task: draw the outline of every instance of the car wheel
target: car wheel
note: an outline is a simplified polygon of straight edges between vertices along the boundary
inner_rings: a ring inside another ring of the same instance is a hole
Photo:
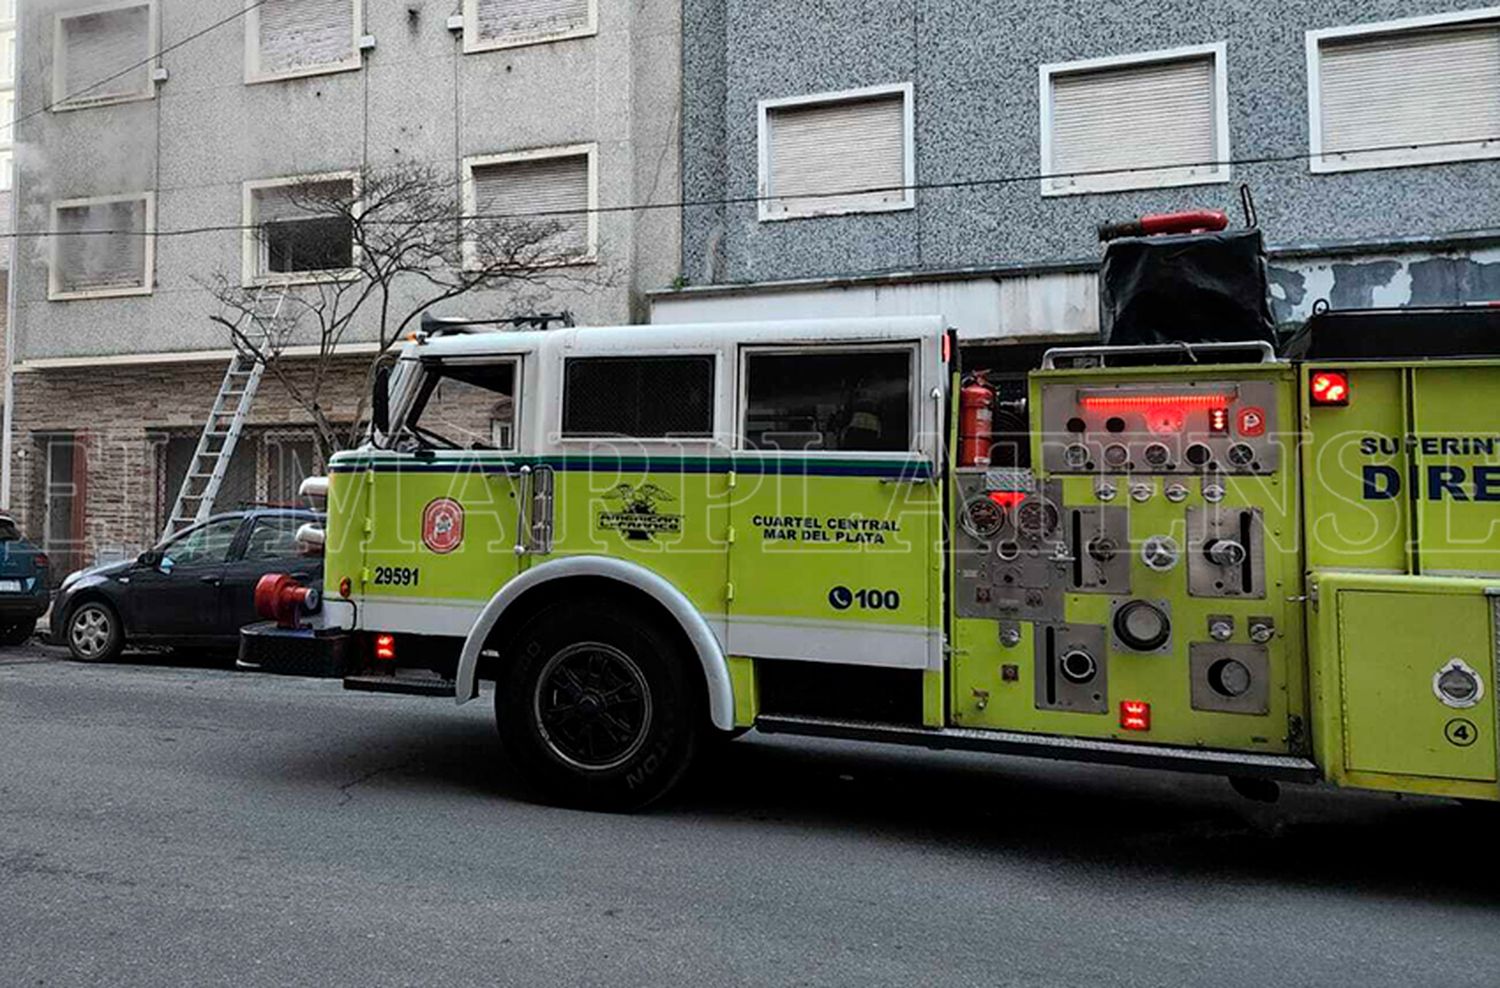
[[[0,645],[7,646],[16,646],[24,644],[30,640],[35,633],[37,621],[33,620],[24,621],[0,627]]]
[[[110,661],[118,656],[123,646],[123,631],[117,614],[108,604],[98,601],[86,601],[75,608],[69,616],[66,631],[67,645],[73,657],[79,661],[92,662]]]
[[[665,795],[683,776],[697,751],[701,719],[701,690],[687,665],[683,647],[664,629],[614,605],[584,607],[565,603],[543,612],[523,628],[501,663],[496,690],[497,725],[506,751],[523,776],[553,800],[582,808],[622,811],[638,809]]]

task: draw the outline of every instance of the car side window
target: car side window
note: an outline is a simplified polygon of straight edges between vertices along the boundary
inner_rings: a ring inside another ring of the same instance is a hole
[[[301,555],[296,539],[297,530],[306,522],[304,518],[284,516],[271,516],[257,519],[251,532],[244,556],[245,561],[260,561],[292,558]]]
[[[899,349],[871,348],[854,351],[820,352],[812,349],[796,352],[747,353],[745,361],[746,393],[742,437],[747,448],[793,452],[825,451],[846,452],[894,452],[911,450],[913,442],[913,354],[909,346]]]
[[[240,519],[232,518],[212,522],[195,529],[163,547],[163,557],[170,559],[175,567],[227,561],[232,544],[241,524]]]

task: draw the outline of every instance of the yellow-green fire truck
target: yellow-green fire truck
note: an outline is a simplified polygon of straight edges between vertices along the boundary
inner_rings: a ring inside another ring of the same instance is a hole
[[[1305,358],[1291,362],[1256,344],[1068,348],[1049,352],[1039,369],[1006,376],[1004,348],[965,352],[940,318],[880,319],[429,334],[406,344],[377,395],[376,429],[366,447],[338,454],[308,490],[327,499],[324,586],[274,613],[288,627],[247,629],[243,664],[274,669],[312,655],[334,656],[349,688],[474,697],[492,679],[502,745],[525,776],[557,800],[602,808],[638,807],[670,790],[706,743],[747,730],[1220,774],[1251,794],[1295,781],[1477,800],[1498,799],[1495,678],[1500,649],[1500,359],[1338,347],[1373,335],[1335,320]],[[966,465],[961,424],[965,383],[1011,381],[1010,426],[994,425],[995,454]],[[1402,338],[1425,344],[1452,313],[1408,313]]]

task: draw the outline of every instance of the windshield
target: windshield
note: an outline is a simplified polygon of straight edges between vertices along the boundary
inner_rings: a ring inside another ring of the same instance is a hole
[[[397,434],[396,447],[403,450],[427,448],[514,450],[516,362],[512,359],[481,363],[433,363],[428,365],[416,397]]]

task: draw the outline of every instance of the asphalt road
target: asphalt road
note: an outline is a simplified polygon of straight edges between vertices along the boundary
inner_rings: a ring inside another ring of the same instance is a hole
[[[1243,802],[1218,780],[750,736],[734,744],[669,805],[639,816],[590,815],[530,803],[501,760],[488,704],[345,693],[333,682],[264,677],[150,658],[91,668],[35,647],[0,652],[0,985],[718,985],[722,984],[983,985],[1494,985],[1500,982],[1495,817],[1446,803],[1297,790],[1272,807]]]

